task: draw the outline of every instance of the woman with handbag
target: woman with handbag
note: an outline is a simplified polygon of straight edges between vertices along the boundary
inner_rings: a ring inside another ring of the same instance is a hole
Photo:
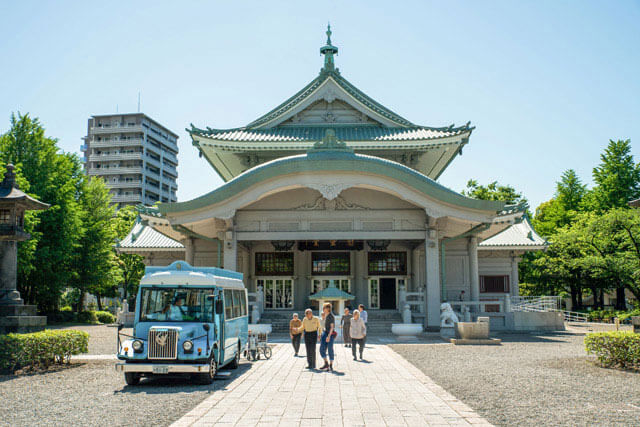
[[[337,333],[335,330],[335,318],[332,312],[332,307],[331,303],[325,303],[323,306],[323,324],[324,330],[321,337],[320,348],[320,354],[324,360],[324,365],[319,369],[324,370],[333,371],[334,351],[333,345]],[[327,353],[328,351],[329,360],[327,360]]]

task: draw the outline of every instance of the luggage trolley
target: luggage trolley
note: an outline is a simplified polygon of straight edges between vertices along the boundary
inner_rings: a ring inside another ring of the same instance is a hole
[[[271,348],[268,345],[268,333],[254,333],[251,331],[249,331],[247,346],[246,356],[248,360],[259,360],[261,352],[265,359],[270,359],[272,354]]]

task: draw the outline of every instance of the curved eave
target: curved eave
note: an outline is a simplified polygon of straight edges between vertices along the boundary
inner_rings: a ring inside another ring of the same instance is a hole
[[[478,250],[487,251],[487,250],[498,251],[531,251],[546,250],[549,245],[492,245],[482,246],[478,245]]]
[[[454,206],[473,210],[497,213],[505,206],[505,202],[479,200],[466,197],[439,184],[428,177],[412,169],[395,162],[376,157],[335,151],[327,151],[282,158],[257,166],[239,175],[227,183],[207,194],[189,201],[176,203],[163,203],[158,205],[159,212],[163,214],[185,212],[204,208],[221,202],[263,181],[279,176],[299,173],[318,172],[331,172],[335,171],[369,173],[400,181],[412,188],[428,196]]]

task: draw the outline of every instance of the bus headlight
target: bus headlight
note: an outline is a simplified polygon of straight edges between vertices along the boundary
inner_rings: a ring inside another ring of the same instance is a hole
[[[140,340],[134,340],[132,343],[132,347],[134,351],[134,352],[138,353],[142,352],[143,346],[143,342]]]
[[[191,353],[193,350],[193,342],[188,340],[183,342],[183,349],[185,353]]]

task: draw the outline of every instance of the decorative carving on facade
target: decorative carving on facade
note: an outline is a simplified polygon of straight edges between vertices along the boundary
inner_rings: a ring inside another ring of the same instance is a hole
[[[317,198],[314,202],[306,204],[293,208],[295,210],[368,210],[369,208],[349,202],[339,196],[337,196],[332,199],[328,199],[324,197]]]
[[[309,183],[305,185],[309,188],[315,189],[320,192],[324,198],[328,200],[332,200],[339,196],[342,191],[351,187],[351,184],[339,183],[334,184],[316,183]]]

